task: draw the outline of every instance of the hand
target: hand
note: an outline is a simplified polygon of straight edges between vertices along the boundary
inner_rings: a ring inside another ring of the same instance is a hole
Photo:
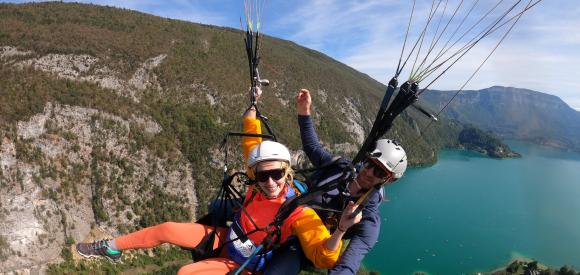
[[[255,89],[254,88],[250,88],[248,94],[251,102],[251,100],[253,95],[255,96],[255,101],[256,105],[258,103],[262,93],[260,87],[255,87]],[[256,117],[256,107],[253,105],[251,105],[245,112],[243,115],[243,117],[251,118],[255,119]],[[255,90],[255,94],[254,93]]]
[[[297,111],[299,115],[310,115],[310,111],[311,103],[312,103],[311,96],[309,90],[305,89],[301,89],[298,94],[296,98],[297,106]]]
[[[255,92],[254,96],[257,104],[260,98],[261,98],[262,92],[261,88],[259,87],[255,87],[255,89],[251,88],[249,90],[249,95],[250,101],[254,92],[255,90]]]
[[[351,217],[356,210],[359,206],[352,201],[350,201],[346,208],[342,212],[340,221],[338,226],[339,230],[344,232],[345,231],[352,226],[360,222],[362,218],[362,211],[353,217]]]

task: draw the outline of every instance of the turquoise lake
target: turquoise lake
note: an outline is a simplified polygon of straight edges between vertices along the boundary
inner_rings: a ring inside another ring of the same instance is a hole
[[[502,160],[487,158],[474,153],[456,150],[440,151],[438,163],[431,167],[410,169],[402,179],[386,189],[388,201],[381,206],[382,218],[381,235],[378,243],[364,261],[366,267],[384,274],[412,274],[419,271],[435,274],[468,274],[490,271],[505,265],[512,259],[520,257],[532,258],[553,267],[568,265],[580,269],[580,154],[564,152],[553,149],[517,142],[509,142],[511,148],[522,154],[522,158]]]

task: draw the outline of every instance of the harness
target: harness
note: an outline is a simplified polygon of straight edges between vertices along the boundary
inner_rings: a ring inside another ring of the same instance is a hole
[[[265,267],[267,262],[271,259],[275,249],[271,247],[265,250],[257,252],[256,251],[259,245],[255,244],[252,240],[247,237],[250,234],[246,234],[239,221],[241,213],[237,213],[229,230],[226,237],[227,243],[226,247],[229,257],[237,263],[243,265],[249,258],[250,260],[246,268],[257,271],[262,271]],[[288,190],[285,196],[287,200],[296,196],[296,193],[290,185],[286,185]]]
[[[326,226],[331,229],[338,225],[339,215],[349,202],[354,199],[348,188],[348,184],[346,181],[345,184],[338,184],[336,189],[323,193],[305,205],[315,210]],[[331,179],[341,176],[345,171],[350,171],[352,178],[356,177],[361,168],[361,165],[353,166],[352,162],[346,158],[335,156],[333,159],[318,167],[296,171],[307,178],[307,182],[311,189],[317,186],[323,186]],[[375,188],[372,188],[356,201],[362,207],[358,207],[354,215],[363,210],[370,198],[374,197]],[[382,185],[376,188],[378,193],[379,201],[383,201],[384,197],[384,190]],[[307,172],[313,172],[307,176]]]

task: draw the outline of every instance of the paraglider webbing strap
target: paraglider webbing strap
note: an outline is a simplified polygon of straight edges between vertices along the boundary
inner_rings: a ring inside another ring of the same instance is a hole
[[[263,231],[264,229],[259,228],[242,234],[235,238],[226,241],[220,244],[217,248],[213,249],[213,245],[215,241],[216,231],[215,230],[203,238],[199,245],[194,248],[184,248],[191,251],[192,257],[195,262],[210,258],[217,257],[221,254],[222,250],[229,244],[238,240],[241,240],[249,235],[259,231]]]
[[[215,230],[206,235],[199,244],[199,245],[194,248],[189,249],[192,255],[192,259],[196,262],[209,258],[211,258],[217,255],[221,252],[221,249],[212,249],[214,244],[215,240],[216,231]]]
[[[317,197],[329,191],[340,187],[340,185],[345,183],[351,180],[354,175],[352,168],[353,167],[347,167],[344,171],[327,178],[316,186],[310,188],[308,192],[299,196],[292,198],[288,200],[280,207],[273,223],[276,227],[282,225],[286,218],[298,207],[302,205],[306,205],[311,202]]]
[[[339,156],[335,156],[329,161],[319,166],[315,167],[300,169],[294,169],[295,172],[298,173],[302,174],[312,172],[321,170],[331,166],[337,163],[342,157]]]
[[[210,217],[213,230],[206,236],[202,240],[195,248],[189,249],[193,260],[197,262],[201,260],[213,257],[221,253],[222,247],[220,247],[213,249],[216,234],[220,221],[219,217],[215,216],[221,214],[223,219],[225,219],[227,214],[227,204],[232,202],[230,200],[237,201],[238,191],[234,192],[235,188],[230,184],[238,173],[223,178],[222,184],[213,202],[218,202],[217,209],[213,209],[208,215]],[[219,213],[219,209],[223,209],[223,213]]]
[[[380,126],[384,122],[383,120],[386,112],[389,106],[390,99],[394,94],[398,84],[397,78],[395,77],[391,79],[383,97],[380,107],[370,132],[366,139],[364,140],[363,145],[353,160],[353,163],[357,163],[363,160],[368,152],[370,146],[372,146],[374,142],[376,142],[375,137]]]
[[[261,258],[266,256],[267,252],[262,252],[262,250],[267,251],[271,251],[278,248],[280,240],[281,233],[280,226],[271,224],[266,230],[268,233],[262,241],[256,248],[252,254],[247,258],[245,262],[241,265],[234,271],[227,273],[230,274],[240,274],[247,266],[256,256],[261,257]],[[253,266],[253,272],[257,271],[258,265]],[[275,226],[275,230],[270,230],[271,226]],[[267,257],[263,259],[268,260]],[[248,233],[248,235],[252,233]]]
[[[321,165],[316,167],[312,167],[299,169],[293,169],[295,172],[295,174],[299,174],[303,176],[305,180],[304,181],[306,185],[309,190],[306,191],[311,192],[317,190],[315,189],[310,190],[310,188],[314,186],[314,185],[311,180],[311,176],[317,172],[322,171],[331,167],[333,167],[336,165],[341,165],[338,163],[343,163],[341,162],[348,163],[349,163],[350,166],[350,161],[349,161],[344,158],[340,156],[334,156],[332,159]],[[306,192],[302,192],[300,193],[304,193]]]
[[[268,132],[272,137],[273,141],[277,141],[277,140],[276,136],[271,127],[269,124],[268,119],[267,117],[262,115],[258,109],[256,107],[256,114],[257,116],[263,124]]]
[[[388,131],[392,126],[395,118],[414,102],[417,100],[417,91],[418,87],[414,84],[407,82],[401,85],[399,92],[389,105],[390,99],[395,91],[396,80],[394,77],[390,82],[385,94],[380,108],[372,127],[371,131],[363,143],[363,145],[352,162],[358,163],[364,160],[367,155],[378,139]]]
[[[273,140],[273,141],[277,141],[277,138],[271,127],[269,123],[268,117],[264,116],[260,111],[254,99],[252,97],[252,101],[246,111],[252,109],[250,108],[254,108],[256,113],[256,116],[261,122],[265,127],[268,133],[269,138]]]
[[[228,132],[227,131],[226,136],[222,142],[223,143],[227,142],[227,137],[231,136],[248,137],[257,137],[269,139],[273,139],[274,138],[272,135],[266,134],[256,134],[252,133],[234,132]]]
[[[212,217],[212,223],[213,231],[203,238],[198,246],[190,250],[194,261],[197,261],[213,257],[218,256],[227,244],[240,239],[246,239],[248,235],[252,234],[258,231],[263,231],[263,228],[259,228],[240,201],[241,194],[232,184],[233,179],[244,172],[237,172],[224,178],[219,192],[214,201],[219,201],[218,209],[211,212],[210,214],[219,214],[219,208],[223,208],[224,220],[227,213],[227,204],[234,204],[243,212],[244,212],[256,229],[246,233],[238,232],[238,237],[223,243],[215,249],[212,248],[215,241],[215,237],[219,224],[219,219],[216,217]]]
[[[310,203],[306,203],[305,205],[313,209],[325,211],[327,212],[340,213],[343,211],[332,208],[324,207],[323,204],[319,203],[312,202]]]
[[[345,199],[347,183],[354,177],[356,170],[351,161],[339,156],[335,156],[329,161],[317,167],[302,169],[296,171],[306,177],[309,187],[308,192],[301,196],[299,204],[327,212],[334,213],[339,213],[343,211],[341,210],[326,207],[324,203],[318,202],[314,198],[334,189],[339,189],[340,205],[345,206]],[[312,182],[312,177],[320,177],[316,172],[333,171],[330,169],[339,169],[342,171],[329,176],[325,175],[321,176],[325,179],[321,182]],[[307,178],[306,173],[315,172],[309,177]]]
[[[215,241],[216,230],[205,236],[197,247],[193,248],[187,248],[191,251],[192,257],[195,262],[214,257],[216,257],[221,254],[221,250],[229,244],[238,240],[243,241],[243,239],[252,234],[256,232],[262,231],[265,229],[259,228],[250,231],[246,233],[242,233],[235,238],[226,241],[220,244],[217,248],[213,249],[213,245]]]
[[[352,218],[359,214],[359,213],[363,211],[364,207],[368,204],[369,200],[375,193],[379,192],[384,184],[383,182],[383,184],[379,184],[375,186],[369,190],[356,202],[358,205],[357,209],[349,216]]]
[[[250,107],[249,105],[248,110],[254,107],[256,111],[256,115],[265,126],[269,134],[273,136],[273,141],[278,141],[271,127],[268,122],[268,118],[262,115],[258,108],[256,99],[254,91],[261,85],[259,77],[258,68],[260,58],[258,54],[259,50],[260,42],[260,33],[258,32],[254,33],[254,32],[248,29],[246,32],[245,44],[248,61],[250,72],[250,78],[253,92],[251,98]]]
[[[341,173],[338,174],[325,180],[322,184],[311,189],[306,193],[296,197],[287,200],[279,209],[274,221],[270,224],[269,228],[274,226],[276,230],[267,230],[268,234],[259,246],[270,248],[274,244],[275,246],[279,244],[280,240],[280,228],[283,223],[294,210],[301,205],[305,205],[313,200],[317,196],[334,189],[339,185],[346,182],[351,179],[353,175],[352,171],[353,167],[351,165]],[[242,271],[241,267],[237,269],[236,274]],[[249,261],[257,255],[253,255],[247,260]],[[336,163],[336,160],[332,161]],[[331,166],[329,165],[325,167]]]

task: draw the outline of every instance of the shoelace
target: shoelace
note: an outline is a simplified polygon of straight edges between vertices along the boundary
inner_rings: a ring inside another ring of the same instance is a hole
[[[91,244],[93,249],[95,250],[99,250],[108,246],[106,245],[107,241],[108,240],[101,240],[96,242],[95,242]]]

